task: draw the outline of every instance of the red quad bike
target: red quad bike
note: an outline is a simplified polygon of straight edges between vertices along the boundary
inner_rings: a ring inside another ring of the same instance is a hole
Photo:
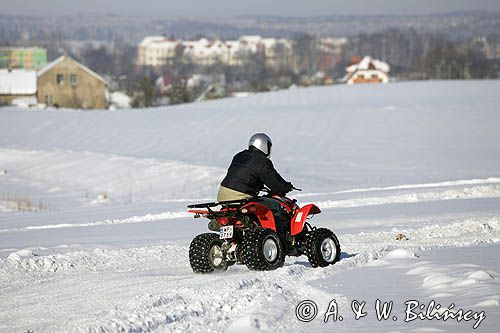
[[[307,255],[309,261],[312,267],[324,267],[335,264],[340,258],[341,252],[339,242],[335,234],[330,229],[313,227],[307,221],[310,217],[321,212],[315,204],[308,204],[301,208],[296,204],[296,200],[277,195],[266,195],[279,200],[282,209],[290,219],[285,237],[280,237],[276,232],[275,220],[271,210],[261,203],[260,197],[242,200],[196,204],[188,206],[189,212],[194,214],[195,218],[205,217],[211,220],[208,224],[209,230],[217,232],[204,233],[196,236],[190,244],[189,253],[190,265],[195,273],[210,273],[216,271],[223,271],[236,262],[244,264],[251,270],[272,270],[283,266],[286,255],[293,256]],[[221,210],[212,210],[217,206],[221,206]]]

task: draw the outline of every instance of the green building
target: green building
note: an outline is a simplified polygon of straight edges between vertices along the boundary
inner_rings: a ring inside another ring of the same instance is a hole
[[[26,48],[6,47],[0,47],[0,68],[24,69],[33,70],[39,69],[43,67],[47,64],[47,53],[45,49],[37,47]]]

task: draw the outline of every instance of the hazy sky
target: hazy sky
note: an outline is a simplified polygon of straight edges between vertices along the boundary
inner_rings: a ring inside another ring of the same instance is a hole
[[[224,17],[242,15],[310,16],[344,14],[360,14],[364,15],[381,14],[422,14],[468,10],[484,10],[500,12],[500,0],[300,0],[175,0],[75,0],[0,0],[0,14],[39,14],[43,15],[77,13],[91,13],[150,16],[170,18],[181,17],[185,18],[194,17]]]

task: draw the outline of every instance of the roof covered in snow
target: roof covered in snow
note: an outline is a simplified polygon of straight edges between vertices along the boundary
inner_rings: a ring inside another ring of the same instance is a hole
[[[14,69],[10,70],[6,69],[0,69],[0,95],[28,95],[35,94],[37,90],[37,77],[35,71],[30,71],[22,69]]]
[[[245,41],[249,43],[257,44],[257,43],[261,42],[262,38],[261,36],[257,35],[245,35],[240,37],[240,41]]]
[[[194,56],[216,56],[225,54],[227,51],[226,44],[219,40],[214,40],[210,41],[206,39],[201,39],[198,41],[192,41],[184,42],[185,49],[185,53],[190,54]]]
[[[40,76],[42,75],[63,61],[67,58],[77,65],[78,67],[92,76],[101,81],[107,85],[108,85],[108,82],[101,76],[89,68],[66,55],[65,55],[60,56],[60,57],[48,64],[40,70],[39,70],[37,75]]]
[[[386,63],[382,61],[373,58],[369,56],[365,56],[359,63],[355,64],[352,65],[346,68],[347,73],[352,73],[358,70],[366,70],[373,69],[382,71],[386,73],[390,72],[390,66]]]
[[[143,47],[146,46],[147,46],[152,43],[162,42],[166,40],[166,38],[162,36],[148,36],[144,38],[139,45]]]

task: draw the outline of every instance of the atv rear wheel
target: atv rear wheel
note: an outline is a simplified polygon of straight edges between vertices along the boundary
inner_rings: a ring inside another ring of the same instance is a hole
[[[204,233],[195,237],[190,244],[189,253],[190,265],[195,273],[209,273],[215,271],[222,271],[227,269],[228,265],[226,259],[223,255],[221,247],[223,243],[218,234],[214,233]]]
[[[259,270],[263,271],[268,270],[273,270],[282,266],[283,266],[285,257],[282,244],[277,234],[270,229],[265,229],[259,228],[254,231],[247,231],[241,244],[242,246],[242,258],[247,267],[252,270]]]
[[[339,242],[335,234],[331,230],[324,228],[319,228],[309,232],[306,237],[306,253],[309,261],[313,267],[325,267],[333,264],[339,261],[341,251]]]

